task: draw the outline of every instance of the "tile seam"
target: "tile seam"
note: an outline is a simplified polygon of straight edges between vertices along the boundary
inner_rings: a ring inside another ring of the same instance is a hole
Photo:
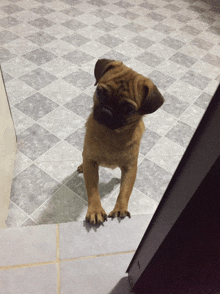
[[[136,250],[132,250],[130,251],[120,252],[104,254],[88,256],[80,257],[73,258],[60,260],[60,258],[58,262],[57,258],[55,261],[42,262],[36,263],[23,264],[17,265],[6,266],[0,267],[0,271],[3,270],[7,270],[23,268],[29,267],[40,266],[52,264],[56,264],[57,265],[63,262],[74,261],[74,260],[87,259],[93,258],[106,256],[117,255],[122,254],[135,253]],[[59,294],[59,292],[57,293]]]
[[[59,235],[59,224],[56,224],[56,259],[57,275],[57,294],[60,294],[60,252]]]

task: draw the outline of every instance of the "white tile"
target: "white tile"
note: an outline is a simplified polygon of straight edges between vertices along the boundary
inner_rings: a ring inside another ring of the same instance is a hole
[[[81,46],[80,47],[81,50],[96,57],[97,57],[97,59],[101,56],[110,51],[110,48],[100,43],[95,41],[91,41]],[[95,62],[93,61],[92,61],[93,63]]]
[[[6,266],[24,264],[52,261],[56,261],[56,225],[43,225],[43,226],[12,228],[5,229],[0,231],[0,241],[1,245],[0,256],[0,266]]]
[[[191,103],[192,103],[202,94],[202,90],[201,90],[186,83],[183,81],[179,80],[175,82],[168,88],[167,92],[186,102]]]
[[[185,67],[170,60],[166,60],[160,64],[156,67],[157,69],[165,74],[170,76],[174,78],[181,78],[188,69]]]
[[[65,104],[66,103],[72,99],[80,94],[82,92],[77,88],[75,87],[61,79],[54,82],[40,90],[40,93],[51,99],[53,101],[61,105]],[[61,70],[60,75],[62,72]]]
[[[112,293],[130,293],[130,287],[127,276],[126,271],[129,264],[133,256],[133,253],[128,253],[126,254],[119,254],[115,255],[98,257],[94,258],[84,259],[66,262],[66,261],[61,263],[60,271],[61,277],[61,294],[69,293],[80,294],[86,294],[97,293],[101,294]]]
[[[36,294],[53,293],[57,293],[57,270],[55,264],[49,264],[51,265],[46,265],[30,267],[20,268],[15,269],[11,270],[0,270],[0,292],[6,294],[12,293],[15,294],[19,294],[23,293],[28,294]]]
[[[79,116],[71,111],[61,106],[52,111],[46,115],[37,122],[46,129],[54,134],[61,139],[65,138],[75,130],[80,127],[85,123],[83,118]]]
[[[173,116],[167,113],[161,109],[158,109],[157,111],[149,115],[144,116],[144,118],[143,118],[145,126],[151,130],[162,136],[166,134],[176,121],[176,118]]]
[[[174,142],[165,137],[164,137],[159,140],[159,142],[147,153],[146,158],[150,159],[150,160],[166,170],[171,173],[175,173],[174,172],[182,157],[185,150],[185,148]]]
[[[61,224],[59,225],[60,231],[60,260],[71,258],[96,255],[130,251],[136,249],[148,225],[152,215],[137,215],[130,218],[127,217],[122,220],[117,218],[113,219],[108,218],[108,221],[99,226],[99,225],[94,226],[84,222],[80,222]]]
[[[37,165],[51,176],[56,179],[61,183],[65,183],[71,175],[75,172],[77,168],[82,162],[82,155],[81,151],[80,151],[65,141],[60,141],[60,142],[50,149],[36,160],[35,163]]]
[[[145,50],[137,46],[136,45],[129,42],[124,42],[113,49],[118,52],[119,52],[124,55],[129,56],[127,57],[133,58],[144,52]]]
[[[197,128],[198,125],[205,111],[205,110],[195,105],[191,105],[181,116],[179,119],[180,121],[184,122],[189,125],[193,127],[193,128]]]

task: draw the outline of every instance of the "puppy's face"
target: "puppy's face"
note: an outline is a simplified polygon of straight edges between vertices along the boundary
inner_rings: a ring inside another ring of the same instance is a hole
[[[97,86],[96,91],[94,97],[94,109],[93,113],[94,115],[94,119],[100,124],[104,125],[112,130],[118,129],[124,127],[131,120],[132,116],[137,115],[137,107],[136,103],[122,94],[117,87],[113,90],[107,85],[101,84]]]
[[[123,63],[111,60],[102,59],[97,61],[95,68],[96,83],[97,87],[94,96],[93,117],[98,123],[107,127],[112,130],[118,130],[137,121],[145,114],[154,112],[163,104],[164,100],[156,87],[150,80],[137,73],[123,64]]]

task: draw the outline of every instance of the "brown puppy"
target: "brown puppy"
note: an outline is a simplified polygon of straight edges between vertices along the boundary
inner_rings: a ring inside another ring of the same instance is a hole
[[[164,100],[157,88],[150,79],[148,79],[127,67],[121,62],[105,59],[97,60],[94,71],[96,80],[97,87],[93,97],[94,101],[93,111],[90,115],[86,123],[86,133],[84,142],[83,159],[83,164],[78,167],[78,172],[83,172],[84,176],[88,199],[88,209],[86,217],[87,221],[93,224],[101,223],[107,220],[107,216],[101,204],[98,188],[98,183],[99,177],[98,172],[99,166],[103,166],[112,168],[119,167],[122,173],[120,191],[114,209],[110,212],[109,217],[119,217],[123,218],[130,215],[127,209],[129,198],[131,194],[136,177],[138,155],[141,138],[145,128],[142,118],[143,115],[151,113],[155,111],[163,104]]]

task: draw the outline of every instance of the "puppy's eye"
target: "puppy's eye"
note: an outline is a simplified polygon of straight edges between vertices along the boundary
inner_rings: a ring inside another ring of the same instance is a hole
[[[101,87],[97,87],[96,91],[96,95],[97,99],[101,101],[102,100],[107,96],[107,90]]]

